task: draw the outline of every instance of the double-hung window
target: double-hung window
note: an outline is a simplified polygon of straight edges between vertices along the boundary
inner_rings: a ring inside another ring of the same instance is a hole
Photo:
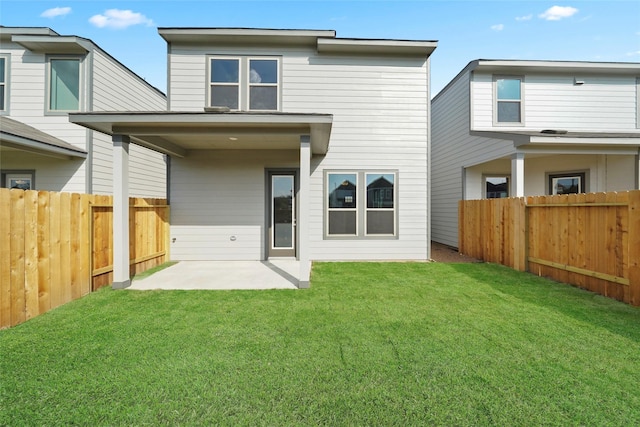
[[[7,89],[8,75],[8,58],[4,56],[0,56],[0,112],[4,112],[7,111],[7,97],[8,93]]]
[[[375,238],[397,236],[397,193],[396,188],[397,172],[393,171],[372,172],[366,171],[337,171],[326,173],[326,204],[327,205],[325,235],[329,237]]]
[[[494,78],[495,90],[495,113],[494,115],[496,124],[520,124],[523,122],[522,117],[522,85],[523,77],[504,76]]]
[[[79,58],[50,58],[49,63],[48,107],[48,111],[80,111],[80,72],[81,66]]]
[[[210,73],[210,106],[215,107],[227,107],[233,110],[239,110],[240,90],[240,63],[239,59],[225,58],[216,58],[211,60]]]
[[[227,107],[232,110],[276,111],[280,109],[280,59],[275,57],[217,57],[210,57],[209,100],[209,107]]]

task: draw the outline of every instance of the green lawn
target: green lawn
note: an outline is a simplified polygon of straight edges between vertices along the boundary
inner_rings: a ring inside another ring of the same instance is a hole
[[[479,264],[363,263],[327,263],[314,265],[311,290],[245,291],[115,291],[104,289],[9,330],[0,331],[0,425],[419,425],[613,425],[640,425],[640,310],[607,298],[494,265]]]

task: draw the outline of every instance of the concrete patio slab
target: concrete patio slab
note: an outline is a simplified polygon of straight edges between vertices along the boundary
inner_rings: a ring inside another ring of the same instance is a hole
[[[294,260],[271,260],[267,261],[182,261],[143,279],[133,280],[129,290],[153,290],[157,289],[172,290],[248,290],[271,289],[297,289],[299,268],[299,263]]]

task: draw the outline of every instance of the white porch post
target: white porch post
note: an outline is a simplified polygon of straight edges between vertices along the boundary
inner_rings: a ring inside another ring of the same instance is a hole
[[[311,158],[310,135],[302,135],[300,138],[300,178],[298,200],[299,211],[298,226],[299,239],[298,254],[300,268],[298,288],[309,288],[311,264],[309,253],[309,210],[309,205],[310,199],[309,195],[310,187],[310,162]]]
[[[524,180],[525,182],[524,165],[525,167],[524,160],[525,156],[524,153],[517,153],[512,156],[511,165],[511,185],[513,194],[511,195],[514,197],[524,197]]]
[[[113,289],[122,289],[130,286],[129,265],[129,147],[130,139],[128,135],[112,135],[113,149],[113,259]]]

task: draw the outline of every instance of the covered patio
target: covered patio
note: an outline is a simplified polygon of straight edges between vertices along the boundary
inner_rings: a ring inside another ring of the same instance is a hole
[[[293,260],[272,260],[270,261],[182,261],[172,266],[139,280],[134,279],[128,289],[135,290],[254,290],[279,289],[297,289],[299,281],[300,262]]]
[[[113,146],[114,224],[114,288],[125,288],[131,285],[128,269],[129,260],[128,205],[129,144],[133,143],[165,154],[180,164],[183,186],[196,179],[188,189],[194,202],[200,199],[211,200],[211,193],[197,196],[199,181],[188,173],[189,165],[199,163],[198,170],[203,171],[202,159],[212,155],[211,163],[204,164],[204,169],[229,168],[227,164],[215,163],[216,153],[244,153],[249,157],[256,153],[296,153],[294,164],[297,177],[292,238],[294,249],[293,255],[286,255],[287,259],[296,262],[296,274],[287,273],[287,280],[302,288],[309,286],[310,267],[309,244],[309,202],[311,159],[312,155],[325,155],[328,149],[333,118],[331,114],[233,112],[208,108],[205,112],[139,112],[79,113],[70,115],[70,121],[112,136]],[[178,260],[215,262],[248,261],[259,264],[280,257],[267,249],[271,243],[266,211],[260,221],[253,215],[251,225],[235,222],[233,218],[246,213],[232,202],[218,203],[213,199],[210,211],[200,212],[198,207],[188,206],[200,216],[187,225],[197,242],[193,242],[198,251],[189,253],[184,246],[191,244],[182,234],[178,242],[182,251]],[[254,202],[261,196],[256,191],[256,170],[280,167],[267,162],[255,162],[255,154],[251,178],[236,173],[223,176],[222,181],[206,176],[212,185],[224,183],[224,188],[238,189],[237,193],[242,193],[251,185],[247,192]],[[175,243],[175,212],[180,209],[184,212],[186,202],[177,200],[171,192],[172,162],[169,166],[168,176],[169,188],[167,197],[172,209],[171,219],[172,239]],[[226,224],[212,224],[211,219],[217,216],[225,217]],[[242,164],[242,154],[234,160]],[[264,272],[274,271],[266,265]]]

